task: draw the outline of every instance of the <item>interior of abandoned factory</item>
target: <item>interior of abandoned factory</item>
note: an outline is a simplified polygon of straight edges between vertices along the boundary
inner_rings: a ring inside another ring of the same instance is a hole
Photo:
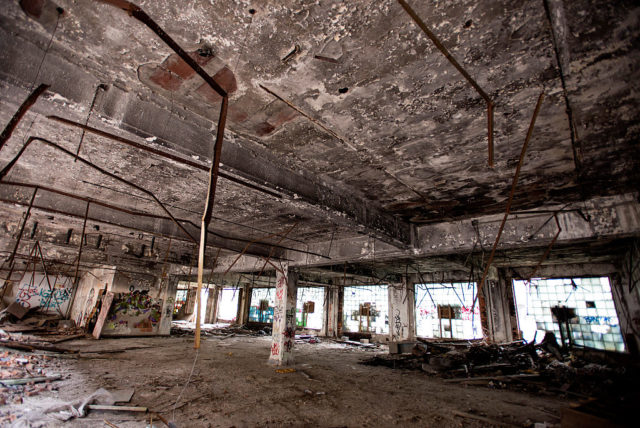
[[[640,392],[640,164],[640,5],[635,1],[496,0],[426,1],[250,0],[8,0],[0,15],[0,427],[237,427],[270,426],[608,427],[635,426]]]

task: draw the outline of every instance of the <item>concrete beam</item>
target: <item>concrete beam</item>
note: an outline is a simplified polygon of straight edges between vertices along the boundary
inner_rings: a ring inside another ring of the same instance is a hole
[[[221,171],[237,175],[266,188],[281,194],[294,204],[310,211],[314,216],[373,235],[379,239],[406,248],[412,243],[412,228],[410,224],[388,213],[356,191],[326,178],[321,180],[304,172],[295,172],[284,166],[282,160],[275,158],[256,143],[238,135],[230,128],[226,132],[222,155]],[[157,143],[166,146],[187,157],[196,156],[209,162],[212,142],[212,130],[217,126],[214,122],[185,109],[180,111],[180,116],[171,114],[167,101],[159,97],[141,96],[110,85],[94,108],[94,117],[103,116],[99,127],[94,121],[92,125],[113,133],[113,123],[120,130],[145,138],[155,137]],[[111,82],[101,82],[92,75],[60,57],[49,55],[40,75],[40,80],[51,84],[49,92],[58,94],[54,97],[43,97],[31,110],[44,115],[59,114],[60,99],[64,100],[66,118],[84,122],[87,113],[80,115],[91,102],[98,84]],[[3,92],[4,108],[15,110],[22,101],[20,94],[24,97],[32,82],[28,79],[43,55],[33,41],[15,37],[5,29],[0,31],[0,79],[8,88]]]
[[[556,242],[557,246],[607,239],[619,239],[640,235],[640,205],[637,192],[615,196],[595,198],[576,204],[576,211],[566,206],[563,211],[557,206],[541,207],[537,212],[515,213],[507,220],[498,249],[504,251],[526,248],[542,248],[548,246],[558,231],[554,220],[548,221],[553,211],[560,210],[557,214],[562,230]],[[308,251],[329,256],[331,260],[309,255],[303,256],[290,253],[284,254],[291,266],[307,267],[333,265],[343,263],[380,263],[400,259],[416,259],[479,252],[482,245],[486,249],[490,248],[494,241],[502,218],[501,214],[459,221],[427,225],[418,228],[415,248],[411,250],[402,250],[370,237],[313,243],[308,246]],[[262,267],[257,259],[247,256],[240,259],[231,270],[239,272],[251,272]],[[224,272],[233,259],[223,258],[219,262],[216,272]]]

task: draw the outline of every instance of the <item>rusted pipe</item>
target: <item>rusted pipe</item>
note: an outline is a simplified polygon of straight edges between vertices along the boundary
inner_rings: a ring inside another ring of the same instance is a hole
[[[131,16],[137,19],[143,23],[153,31],[157,35],[188,65],[199,75],[205,80],[205,82],[223,98],[227,97],[227,92],[189,56],[189,54],[185,51],[150,17],[138,6],[126,0],[97,0],[99,1],[119,8],[127,12]]]
[[[228,97],[224,96],[222,102],[213,152],[213,158],[211,167],[209,171],[208,191],[206,196],[205,205],[201,222],[201,229],[199,249],[196,300],[197,305],[195,337],[194,348],[199,349],[200,343],[201,299],[201,293],[203,280],[204,262],[207,233],[207,229],[210,222],[214,203],[220,162],[221,157],[228,106]]]
[[[11,136],[13,132],[22,118],[26,113],[29,109],[37,100],[49,87],[50,85],[40,84],[28,97],[22,104],[18,109],[5,128],[0,136],[0,150]]]
[[[488,260],[483,273],[482,278],[478,286],[477,293],[472,306],[472,311],[475,306],[476,301],[481,292],[485,282],[494,257],[502,233],[507,219],[509,215],[522,165],[523,164],[527,148],[531,138],[537,117],[539,113],[544,96],[544,91],[539,96],[536,105],[521,152],[520,156],[514,176],[505,212]]]
[[[106,86],[103,84],[99,84],[96,88],[92,101],[90,105],[90,108],[85,121],[85,126],[87,125],[93,111],[98,94],[99,90],[105,90]],[[83,128],[81,135],[80,141],[78,145],[78,147],[76,151],[76,158],[74,161],[74,163],[77,159],[78,154],[79,155],[83,142],[85,134],[85,130]]]
[[[190,238],[193,242],[197,242],[176,219],[158,198],[151,192],[147,190],[96,165],[81,157],[77,157],[78,161],[113,179],[125,184],[151,197],[171,219],[178,228]],[[48,140],[38,137],[30,137],[14,158],[0,171],[0,182],[4,178],[30,145],[34,141],[40,141],[61,152],[76,159],[76,155],[68,150]]]
[[[468,82],[487,103],[488,121],[488,147],[489,145],[488,163],[489,167],[493,169],[493,150],[493,102],[489,96],[470,75],[457,61],[443,44],[411,7],[407,4],[405,0],[398,0],[399,3],[414,21],[431,40],[440,51],[447,59],[463,76]]]
[[[9,259],[7,260],[12,267],[14,258],[19,246],[22,236],[25,227],[31,212],[36,195],[38,191],[38,186],[35,186],[34,191],[30,200],[27,211],[26,211],[24,220],[20,228],[16,239],[16,243]]]
[[[117,206],[95,199],[82,196],[52,188],[33,184],[9,181],[0,181],[0,185],[5,185],[29,188],[34,188],[38,187],[40,190],[87,202],[130,215],[165,220],[171,220],[170,217],[139,211],[132,210]],[[261,245],[274,247],[282,250],[286,250],[300,253],[327,258],[329,258],[321,254],[262,241],[254,242],[247,239],[224,235],[210,230],[207,232],[222,239],[246,243],[255,243]],[[170,239],[180,239],[173,235],[167,235],[138,228],[132,226],[128,226],[96,218],[88,218],[92,221],[146,233]],[[76,214],[56,209],[53,209],[34,205],[34,208],[41,211],[68,216],[76,218],[82,218]],[[19,201],[0,198],[0,202],[15,204],[26,206],[26,204]],[[188,224],[196,228],[196,224],[187,219],[176,218],[179,222]],[[231,248],[223,247],[227,250],[235,251]],[[217,243],[214,247],[221,247]]]
[[[76,266],[74,275],[73,284],[77,287],[76,282],[78,278],[80,259],[81,259],[82,251],[84,243],[86,226],[90,205],[90,201],[86,203],[85,215],[84,215],[82,231],[78,250],[78,254]]]
[[[277,242],[276,245],[280,244],[287,236],[297,225],[299,223],[295,222],[280,238]],[[261,275],[266,267],[267,264],[269,263],[272,256],[274,247],[272,247],[268,257],[265,260],[265,262],[258,275],[258,277],[261,276]]]
[[[63,118],[56,116],[47,116],[48,119],[56,121],[108,139],[122,143],[159,156],[176,162],[181,164],[190,166],[204,171],[208,171],[209,167],[205,165],[170,153],[162,150],[157,149],[99,129]],[[219,177],[223,178],[235,183],[264,193],[277,198],[283,198],[280,194],[245,181],[223,172],[219,172]]]
[[[557,227],[557,231],[542,257],[537,264],[529,277],[529,282],[533,278],[541,266],[544,261],[546,260],[549,255],[552,248],[556,242],[562,230],[556,213],[553,215]]]

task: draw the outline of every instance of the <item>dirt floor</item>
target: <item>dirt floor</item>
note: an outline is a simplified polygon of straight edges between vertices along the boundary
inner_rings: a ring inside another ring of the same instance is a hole
[[[80,357],[57,359],[55,369],[63,373],[63,380],[55,382],[58,391],[46,391],[32,397],[25,397],[22,405],[5,405],[3,411],[22,416],[15,422],[30,426],[102,427],[105,420],[120,428],[149,426],[150,415],[107,411],[90,411],[85,418],[59,422],[47,415],[44,421],[39,411],[55,403],[84,398],[99,388],[110,390],[134,387],[135,392],[129,405],[149,407],[180,427],[319,426],[327,427],[394,426],[480,427],[492,424],[455,414],[456,411],[481,416],[510,425],[531,426],[537,422],[558,423],[560,409],[568,405],[567,401],[556,396],[536,396],[521,392],[452,384],[420,372],[361,365],[358,361],[382,351],[365,350],[327,341],[317,344],[296,344],[296,372],[280,373],[266,362],[269,354],[270,337],[237,337],[225,338],[205,337],[196,358],[192,337],[137,338],[92,340],[78,340],[66,343],[66,348],[82,350]],[[156,419],[152,424],[157,427],[165,426]],[[113,352],[132,347],[139,347],[121,352]]]

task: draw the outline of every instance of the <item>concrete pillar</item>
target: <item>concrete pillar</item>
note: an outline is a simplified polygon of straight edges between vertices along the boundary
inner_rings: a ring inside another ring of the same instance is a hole
[[[408,281],[405,277],[404,283],[392,284],[388,287],[389,303],[389,341],[395,341],[414,340],[416,335],[415,324],[415,304],[414,285],[412,281]]]
[[[339,311],[339,293],[340,287],[333,285],[326,289],[327,294],[327,304],[325,310],[326,312],[324,334],[328,337],[338,337],[338,324],[341,315]]]
[[[219,287],[212,284],[209,288],[208,298],[206,304],[206,309],[204,321],[206,323],[215,323],[217,316],[217,307],[219,292]]]
[[[245,325],[248,321],[251,296],[251,287],[245,286],[239,290],[240,293],[238,301],[238,306],[237,323],[241,325]]]
[[[282,264],[283,268],[282,272],[278,271],[276,275],[276,292],[274,312],[272,332],[272,344],[270,350],[269,363],[276,365],[289,365],[293,364],[293,349],[295,341],[296,308],[297,290],[297,282],[298,276],[297,272],[289,271],[288,264]]]
[[[513,340],[513,334],[511,321],[510,306],[507,298],[513,294],[508,292],[507,287],[511,287],[511,283],[505,276],[503,272],[491,267],[485,286],[483,290],[485,298],[487,326],[488,338],[491,342],[500,343],[509,342]]]
[[[166,278],[160,278],[160,282],[162,285],[162,297],[164,301],[162,316],[157,334],[164,335],[169,335],[170,333],[171,325],[173,317],[173,313],[178,283],[178,278],[174,276]]]

